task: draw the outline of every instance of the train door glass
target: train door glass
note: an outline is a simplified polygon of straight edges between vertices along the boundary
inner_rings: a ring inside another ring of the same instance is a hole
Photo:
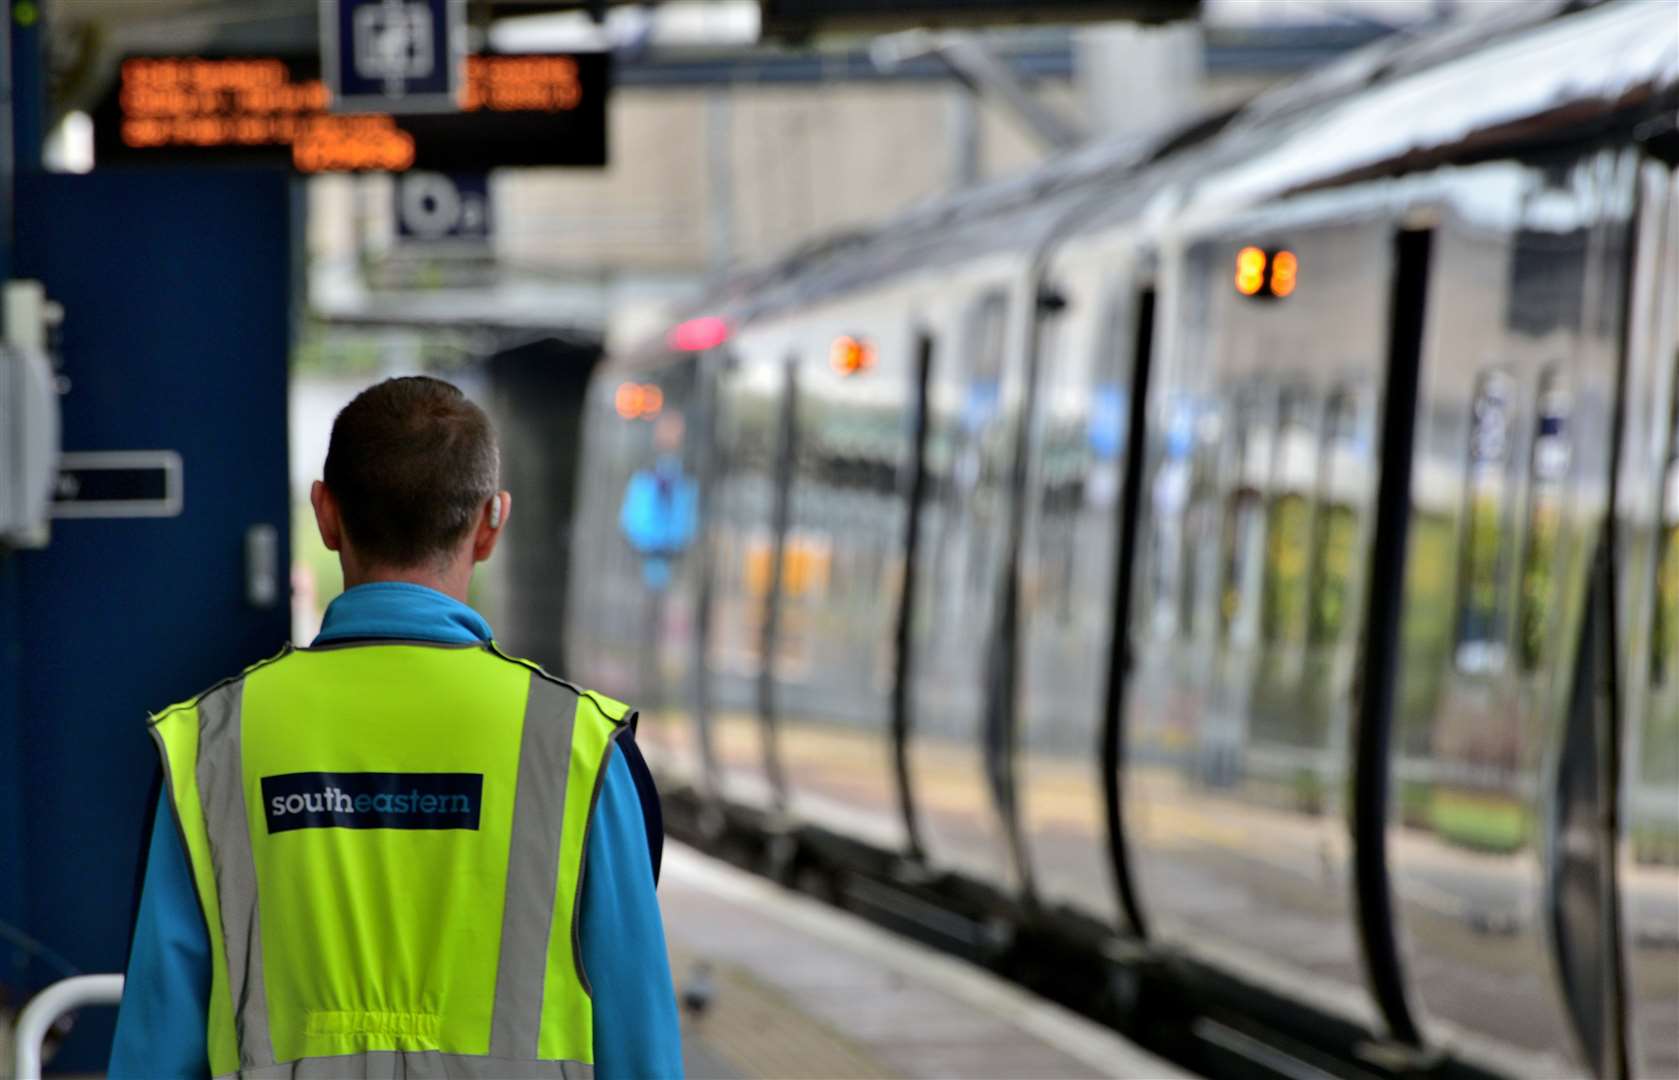
[[[1216,486],[1219,447],[1215,439],[1196,444],[1193,408],[1187,401],[1179,401],[1173,409],[1162,449],[1162,459],[1153,474],[1149,493],[1150,521],[1146,555],[1145,602],[1137,607],[1146,625],[1145,642],[1166,642],[1182,628],[1187,634],[1195,586],[1193,580],[1193,535],[1214,535],[1217,528],[1200,520],[1204,518],[1217,521]],[[1192,487],[1192,476],[1202,482]]]
[[[1372,458],[1373,437],[1368,377],[1339,381],[1328,391],[1321,414],[1321,450],[1312,465],[1314,497],[1305,595],[1303,669],[1290,697],[1296,722],[1292,733],[1297,744],[1318,749],[1333,760],[1348,760],[1349,740],[1354,727],[1354,679],[1364,579],[1369,560],[1369,492],[1374,490],[1377,476]],[[1303,773],[1295,799],[1317,808],[1328,817],[1344,817],[1342,789],[1323,787],[1316,776],[1308,780]]]
[[[980,295],[958,323],[959,352],[953,363],[933,365],[928,455],[929,489],[917,586],[911,759],[919,822],[930,858],[994,882],[1010,874],[1010,861],[1000,828],[999,809],[1009,800],[1008,778],[994,767],[1007,756],[998,743],[1009,735],[997,721],[1001,687],[994,682],[1003,669],[996,652],[1009,519],[1021,379],[1005,365],[1009,325],[1007,293],[997,289]]]
[[[1331,393],[1324,411],[1324,450],[1319,463],[1317,506],[1312,528],[1311,583],[1309,588],[1308,643],[1315,649],[1330,649],[1345,640],[1357,589],[1361,542],[1364,537],[1359,494],[1373,483],[1368,411],[1356,386],[1341,386]]]
[[[1505,564],[1509,530],[1507,515],[1513,437],[1514,380],[1504,372],[1494,370],[1481,374],[1471,400],[1463,542],[1460,558],[1458,624],[1455,658],[1458,669],[1467,674],[1491,674],[1503,669],[1505,659],[1505,621],[1507,606],[1507,580]]]
[[[1535,672],[1548,657],[1556,618],[1556,575],[1565,509],[1566,483],[1571,462],[1570,399],[1557,367],[1553,365],[1541,374],[1529,466],[1528,505],[1520,586],[1519,657],[1523,673]]]
[[[1042,322],[1035,415],[1031,420],[1024,542],[1020,560],[1021,715],[1024,824],[1029,843],[1034,884],[1039,895],[1114,922],[1119,914],[1109,864],[1102,776],[1091,760],[1101,741],[1111,639],[1115,560],[1129,418],[1134,317],[1126,292],[1117,290],[1103,300],[1094,267],[1056,284],[1068,301],[1065,311]]]
[[[1313,507],[1310,493],[1317,469],[1318,452],[1311,396],[1302,388],[1290,387],[1282,394],[1278,438],[1268,498],[1262,618],[1263,639],[1268,649],[1279,650],[1303,645],[1308,621],[1308,579]]]
[[[1651,682],[1660,689],[1679,682],[1679,392],[1676,392],[1669,428],[1667,458],[1663,468],[1660,486],[1657,539],[1658,543],[1654,619],[1654,628],[1651,638]],[[1679,382],[1679,364],[1676,364],[1675,380]]]
[[[1238,392],[1232,412],[1233,424],[1227,447],[1230,454],[1221,545],[1220,631],[1225,644],[1245,648],[1257,641],[1264,572],[1265,518],[1265,494],[1269,479],[1272,444],[1270,400],[1264,387],[1252,386]]]
[[[1220,418],[1216,410],[1211,409],[1187,422],[1182,437],[1186,453],[1183,462],[1184,507],[1177,565],[1176,589],[1164,592],[1160,601],[1167,614],[1161,621],[1161,630],[1169,634],[1174,627],[1182,643],[1199,648],[1215,619],[1209,614],[1207,598],[1216,594],[1218,613],[1222,615],[1222,591],[1215,587],[1221,556],[1218,545],[1206,541],[1219,534],[1220,507],[1219,494]]]

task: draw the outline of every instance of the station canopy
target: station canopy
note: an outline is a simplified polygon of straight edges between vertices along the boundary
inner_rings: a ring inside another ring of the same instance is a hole
[[[767,37],[800,38],[828,31],[880,33],[929,26],[954,26],[1027,22],[1124,21],[1159,23],[1196,18],[1201,0],[761,0],[763,34]]]

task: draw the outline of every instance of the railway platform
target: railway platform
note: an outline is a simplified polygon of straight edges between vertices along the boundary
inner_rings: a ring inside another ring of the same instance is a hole
[[[1106,1029],[974,967],[673,842],[665,851],[660,894],[683,1025],[688,1074],[694,1078],[775,1078],[1116,1077],[1131,1080],[1176,1080],[1190,1075]]]

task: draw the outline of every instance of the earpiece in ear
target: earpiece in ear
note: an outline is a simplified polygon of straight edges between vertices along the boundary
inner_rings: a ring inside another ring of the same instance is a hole
[[[489,516],[489,525],[492,529],[496,529],[500,527],[502,516],[502,500],[499,494],[492,497]]]

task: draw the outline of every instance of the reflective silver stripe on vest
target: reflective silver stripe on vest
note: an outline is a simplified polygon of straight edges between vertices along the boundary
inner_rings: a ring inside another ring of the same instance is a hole
[[[216,1080],[242,1077],[257,1080],[314,1080],[328,1078],[364,1078],[368,1080],[554,1080],[593,1080],[593,1065],[572,1061],[537,1061],[442,1053],[434,1051],[369,1051],[338,1056],[314,1057],[226,1074]]]
[[[532,672],[523,722],[490,1045],[491,1060],[521,1061],[538,1057],[543,999],[565,822],[566,795],[578,694],[571,689]],[[558,1075],[551,1072],[518,1075]]]
[[[241,709],[245,682],[241,678],[210,693],[198,703],[199,732],[196,774],[218,896],[228,978],[241,1063],[243,1067],[268,1065],[274,1062],[265,986],[256,875],[243,783]]]

